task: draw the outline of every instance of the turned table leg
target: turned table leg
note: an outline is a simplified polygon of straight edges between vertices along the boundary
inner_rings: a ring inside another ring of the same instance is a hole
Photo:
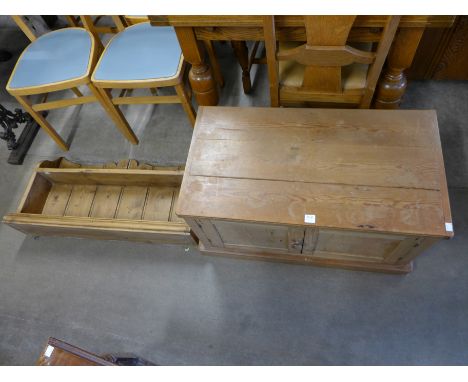
[[[244,93],[246,94],[250,93],[251,89],[251,84],[249,62],[249,58],[248,49],[245,41],[231,41],[232,46],[239,63],[242,69],[242,80]]]
[[[204,56],[200,46],[196,38],[193,28],[189,27],[174,27],[185,59],[188,62],[192,65],[189,75],[189,79],[198,104],[200,106],[214,106],[218,104],[218,92],[215,81],[209,66],[204,60]]]
[[[398,109],[406,89],[407,82],[404,70],[410,67],[419,44],[421,38],[424,31],[423,27],[413,28],[400,28],[396,35],[387,59],[386,67],[383,71],[377,86],[375,102],[375,108],[380,109]]]

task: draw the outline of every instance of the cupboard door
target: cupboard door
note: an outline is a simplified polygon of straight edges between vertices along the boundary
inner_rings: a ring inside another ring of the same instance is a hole
[[[239,222],[215,220],[205,221],[202,224],[203,230],[215,247],[220,245],[225,249],[245,252],[268,253],[291,254],[300,254],[302,250],[304,239],[305,229],[300,227],[293,227],[256,223]],[[212,235],[217,235],[217,238],[213,238]]]
[[[308,255],[314,257],[341,260],[349,260],[375,262],[394,264],[401,262],[412,247],[414,239],[399,235],[372,233],[345,231],[329,229],[314,229],[315,234],[306,233],[306,241],[304,247],[304,255]]]

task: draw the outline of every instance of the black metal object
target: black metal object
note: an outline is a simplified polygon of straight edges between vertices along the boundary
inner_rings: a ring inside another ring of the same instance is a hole
[[[4,131],[0,131],[0,139],[7,141],[7,148],[12,151],[7,161],[10,164],[21,165],[39,129],[39,125],[26,113],[25,113],[20,109],[15,109],[14,113],[6,109],[0,103],[0,125]],[[0,62],[4,62],[10,60],[12,57],[12,53],[4,49],[0,49]],[[24,124],[22,123],[27,123],[17,141],[16,136],[13,130],[17,128],[19,124]],[[43,19],[48,23],[55,23],[56,19],[56,18]]]
[[[17,142],[17,148],[11,151],[11,153],[8,159],[8,164],[18,165],[22,164],[26,155],[34,140],[40,128],[36,121],[32,120],[28,121],[21,134]]]
[[[0,125],[4,131],[0,133],[0,139],[7,141],[7,148],[12,151],[7,162],[13,164],[22,164],[25,156],[31,145],[39,129],[38,124],[33,120],[31,116],[20,109],[16,109],[13,113],[0,105]],[[15,136],[14,129],[18,128],[18,124],[23,124],[27,123],[17,141]]]
[[[24,113],[21,109],[15,109],[14,113],[8,110],[1,105],[0,106],[0,126],[5,130],[2,132],[0,132],[0,139],[7,141],[7,146],[9,150],[16,149],[18,145],[17,143],[15,134],[12,130],[17,128],[18,124],[22,124],[28,122],[31,118],[28,114]]]

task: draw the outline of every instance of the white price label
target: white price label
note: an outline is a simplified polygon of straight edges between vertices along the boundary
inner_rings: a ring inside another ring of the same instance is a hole
[[[50,356],[52,353],[54,349],[54,347],[49,345],[46,350],[44,354],[45,354],[46,357],[50,357]]]
[[[305,214],[304,221],[305,223],[314,224],[315,224],[316,220],[316,216],[312,214]]]
[[[449,222],[446,222],[445,224],[445,228],[447,232],[453,232],[453,224]]]

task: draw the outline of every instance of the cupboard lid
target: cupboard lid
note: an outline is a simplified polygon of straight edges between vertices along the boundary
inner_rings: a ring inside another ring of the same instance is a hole
[[[451,223],[446,181],[435,110],[368,110],[201,107],[190,150],[177,213],[183,216],[194,216],[300,225],[314,224],[318,226],[358,230],[371,230],[451,237],[452,233],[447,231],[445,223]],[[306,215],[315,215],[315,223],[308,222]]]

